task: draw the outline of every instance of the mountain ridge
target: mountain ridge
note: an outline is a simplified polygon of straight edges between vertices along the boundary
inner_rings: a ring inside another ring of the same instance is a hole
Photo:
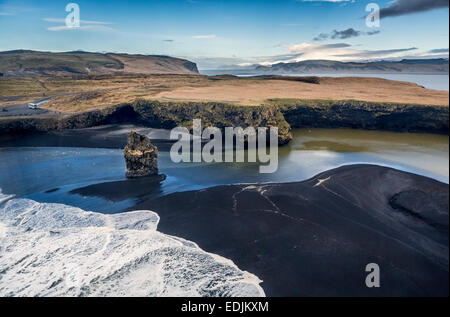
[[[116,53],[101,53],[80,51],[62,52],[48,52],[27,50],[0,51],[0,72],[5,76],[60,76],[83,75],[128,74],[198,74],[197,64],[184,59],[161,55],[151,55]]]
[[[289,63],[280,63],[269,66],[260,65],[255,67],[255,72],[260,72],[273,74],[312,73],[362,73],[390,73],[419,74],[449,74],[449,63],[448,59],[440,58],[436,59],[404,59],[400,61],[384,61],[362,62],[344,62],[328,60],[311,60]]]

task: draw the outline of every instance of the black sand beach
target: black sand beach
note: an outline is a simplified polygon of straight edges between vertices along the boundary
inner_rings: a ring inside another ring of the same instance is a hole
[[[43,132],[20,134],[0,134],[0,147],[27,147],[73,147],[96,148],[123,148],[127,142],[127,136],[130,130],[133,129],[139,132],[144,133],[151,130],[143,126],[132,125],[128,128],[124,125],[113,124],[111,125],[106,125],[90,128]]]
[[[448,296],[449,277],[448,272],[448,202],[449,196],[448,185],[423,177],[383,167],[368,165],[352,165],[328,171],[304,182],[279,184],[220,186],[204,190],[172,194],[161,198],[151,199],[132,208],[134,210],[154,210],[162,217],[158,228],[162,232],[194,241],[204,250],[221,255],[234,261],[239,268],[255,274],[263,280],[262,286],[268,296]],[[381,288],[367,288],[365,284],[365,266],[370,263],[378,263],[381,271]]]

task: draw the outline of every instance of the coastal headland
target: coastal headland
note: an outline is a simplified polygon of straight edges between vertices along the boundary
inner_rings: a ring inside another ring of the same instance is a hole
[[[138,123],[157,128],[191,127],[193,119],[198,118],[207,126],[223,127],[230,126],[259,126],[266,127],[277,126],[279,130],[279,145],[285,144],[291,140],[290,129],[315,127],[332,128],[353,128],[413,132],[448,133],[448,92],[426,89],[414,84],[374,78],[340,78],[267,76],[250,78],[239,78],[232,76],[169,75],[123,75],[119,76],[97,76],[56,79],[52,77],[38,78],[29,77],[0,79],[0,90],[2,94],[0,101],[0,133],[5,134],[49,131],[90,127],[114,123]],[[43,94],[47,96],[45,102],[39,105],[40,113],[18,103],[41,99]],[[19,95],[21,87],[29,95]],[[39,85],[39,89],[29,89],[33,85]],[[364,89],[364,98],[359,92]],[[19,106],[23,111],[16,111]]]
[[[137,195],[143,198],[128,210],[152,210],[160,216],[159,228],[160,232],[196,242],[203,250],[231,259],[238,267],[259,277],[267,296],[448,296],[448,185],[429,178],[375,165],[350,165],[324,172],[308,180],[294,183],[240,184],[214,187],[185,192],[181,191],[162,196],[152,194],[160,189],[161,177],[138,180],[101,182],[73,189],[70,194],[85,197],[99,197],[105,200],[124,200]],[[37,146],[46,142],[51,145],[64,146],[85,144],[94,147],[122,147],[124,140],[122,135],[113,134],[107,142],[97,131],[80,131],[72,135],[67,130],[106,126],[106,130],[128,123],[145,127],[169,129],[179,126],[191,128],[192,119],[201,119],[204,126],[226,127],[275,126],[279,128],[279,145],[291,141],[291,128],[343,128],[448,134],[449,117],[448,92],[426,89],[415,84],[378,79],[297,77],[279,77],[237,78],[233,76],[208,77],[199,75],[109,75],[72,78],[0,78],[1,87],[0,134],[12,139],[5,144]],[[365,284],[365,266],[370,263],[379,264],[382,274],[382,288],[368,288]],[[26,102],[47,98],[39,107],[49,112],[36,113],[26,107]],[[47,140],[39,137],[40,132],[59,131],[62,137],[49,135]],[[14,135],[29,134],[29,142],[14,140]],[[19,95],[24,90],[29,95]]]

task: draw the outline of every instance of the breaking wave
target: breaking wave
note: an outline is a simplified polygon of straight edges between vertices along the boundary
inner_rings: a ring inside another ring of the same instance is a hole
[[[195,296],[264,296],[264,292],[259,285],[261,282],[256,276],[241,270],[230,260],[201,250],[195,243],[179,238],[163,234],[157,231],[159,216],[151,211],[137,211],[119,214],[108,215],[85,211],[81,209],[61,204],[40,203],[27,199],[22,199],[4,195],[0,192],[0,296]]]

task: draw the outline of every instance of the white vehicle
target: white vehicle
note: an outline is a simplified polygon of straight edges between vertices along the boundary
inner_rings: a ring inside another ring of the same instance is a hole
[[[37,109],[38,105],[34,103],[28,103],[28,108],[31,109]]]

